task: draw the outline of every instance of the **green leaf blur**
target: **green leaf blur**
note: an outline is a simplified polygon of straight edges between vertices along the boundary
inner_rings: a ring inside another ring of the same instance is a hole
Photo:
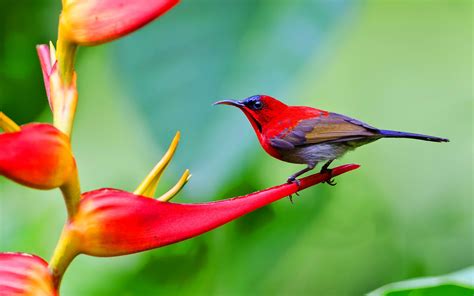
[[[368,294],[367,296],[380,296],[384,295],[389,296],[405,296],[403,295],[412,296],[412,295],[419,296],[439,296],[450,295],[469,296],[474,294],[474,266],[466,269],[456,272],[450,274],[432,277],[418,278],[390,284],[382,287]]]

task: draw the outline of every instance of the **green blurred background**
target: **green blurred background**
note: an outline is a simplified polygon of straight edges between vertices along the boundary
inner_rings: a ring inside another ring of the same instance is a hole
[[[388,283],[414,277],[445,274],[474,264],[473,175],[473,156],[472,5],[470,1],[327,1],[259,0],[237,1],[184,1],[157,21],[130,36],[106,45],[81,49],[77,60],[78,84],[80,96],[73,140],[83,191],[104,187],[133,190],[161,156],[177,129],[183,133],[180,146],[158,189],[162,193],[175,182],[184,169],[189,168],[194,176],[175,202],[193,202],[215,200],[247,193],[281,183],[301,166],[279,162],[264,153],[244,116],[237,109],[210,106],[212,102],[225,98],[241,98],[260,93],[272,95],[290,104],[309,105],[359,118],[378,127],[431,134],[452,139],[448,145],[406,140],[382,140],[346,155],[338,164],[353,162],[361,164],[361,169],[337,178],[338,186],[320,185],[301,193],[293,205],[285,199],[202,236],[181,243],[135,255],[112,258],[79,257],[72,264],[63,281],[62,294],[71,295],[360,295]],[[34,46],[55,39],[60,1],[44,0],[17,2],[6,0],[1,2],[0,19],[0,109],[20,123],[51,120]],[[59,191],[38,191],[22,187],[3,178],[0,182],[0,251],[19,251],[33,253],[49,259],[67,214]]]

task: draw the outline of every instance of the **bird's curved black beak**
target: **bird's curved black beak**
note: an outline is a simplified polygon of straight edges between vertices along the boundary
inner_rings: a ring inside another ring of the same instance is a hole
[[[214,103],[213,104],[213,105],[217,105],[221,104],[235,106],[239,108],[244,107],[244,105],[242,101],[232,100],[221,100]]]

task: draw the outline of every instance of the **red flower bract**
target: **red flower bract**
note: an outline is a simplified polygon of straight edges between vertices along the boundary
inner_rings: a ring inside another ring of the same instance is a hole
[[[270,203],[313,185],[328,180],[331,176],[327,173],[311,175],[300,180],[300,186],[293,183],[278,186],[262,191],[231,199],[207,203],[189,204],[182,204],[158,201],[147,197],[138,196],[131,193],[114,189],[101,189],[83,194],[76,216],[66,227],[66,231],[76,237],[77,252],[95,256],[114,256],[128,254],[159,247],[184,240],[206,232]],[[358,165],[345,165],[333,169],[332,177],[358,168]]]
[[[76,166],[71,150],[68,136],[67,136],[51,125],[47,124],[34,123],[22,126],[20,131],[0,134],[0,174],[21,184],[35,188],[42,189],[50,189],[58,187],[64,184],[67,180]]]
[[[63,0],[63,9],[60,19],[60,31],[63,37],[72,42],[81,45],[94,45],[113,40],[140,28],[172,8],[180,0],[90,0],[86,1],[82,0]]]
[[[53,286],[52,276],[49,271],[47,262],[46,262],[41,258],[36,256],[23,253],[0,253],[0,295],[10,295],[53,296],[57,294]]]

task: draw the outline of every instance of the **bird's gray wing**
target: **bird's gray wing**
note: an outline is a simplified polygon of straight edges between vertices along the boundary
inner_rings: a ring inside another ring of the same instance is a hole
[[[281,133],[270,140],[270,144],[275,148],[285,150],[289,150],[299,146],[311,144],[328,143],[341,142],[365,139],[371,137],[377,137],[379,130],[367,124],[352,118],[336,113],[330,113],[327,115],[323,115],[316,117],[302,120],[291,129],[286,129]]]

